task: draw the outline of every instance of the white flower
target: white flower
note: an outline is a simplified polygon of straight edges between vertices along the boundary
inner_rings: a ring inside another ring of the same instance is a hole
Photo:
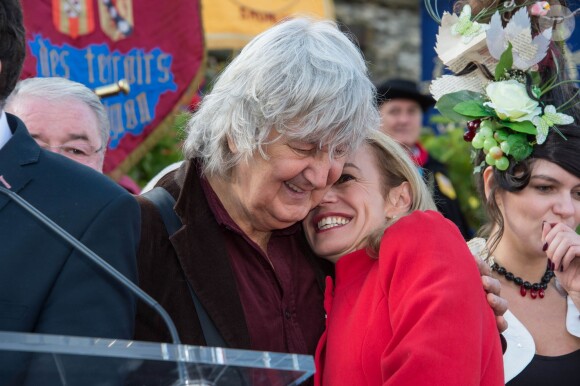
[[[494,109],[498,117],[503,120],[508,120],[514,122],[530,121],[535,117],[541,114],[541,109],[538,102],[530,98],[523,84],[515,80],[505,80],[507,81],[492,82],[486,88],[486,93],[491,102],[484,102],[484,105]]]

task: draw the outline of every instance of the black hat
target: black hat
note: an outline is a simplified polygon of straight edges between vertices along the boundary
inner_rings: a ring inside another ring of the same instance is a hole
[[[379,106],[383,103],[393,99],[408,99],[418,102],[424,112],[435,104],[435,100],[429,95],[422,94],[420,91],[417,83],[413,81],[404,79],[398,79],[389,79],[385,81],[377,87],[377,92],[376,96],[377,106]]]

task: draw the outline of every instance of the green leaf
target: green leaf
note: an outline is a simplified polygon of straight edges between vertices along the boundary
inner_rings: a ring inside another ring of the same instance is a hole
[[[537,132],[536,128],[533,123],[529,121],[517,122],[502,121],[501,124],[512,129],[513,130],[517,132],[535,135]]]
[[[495,77],[496,81],[501,81],[506,71],[512,69],[513,63],[512,44],[508,42],[508,46],[506,50],[501,54],[500,59],[495,71]]]
[[[462,115],[475,118],[495,116],[494,112],[484,106],[482,100],[468,100],[470,101],[459,102],[453,109],[454,111]]]
[[[507,130],[501,129],[499,129],[494,132],[494,137],[498,142],[502,142],[507,140],[509,134]]]
[[[537,71],[532,71],[528,72],[530,75],[532,80],[532,84],[537,86],[541,85],[541,76],[539,72]]]
[[[481,101],[483,104],[484,98],[482,94],[470,91],[460,91],[458,92],[450,93],[442,96],[437,102],[435,106],[442,115],[456,122],[464,122],[474,119],[470,116],[464,115],[455,111],[454,108],[462,102],[471,101]]]
[[[530,156],[533,150],[531,145],[530,145],[526,134],[510,134],[507,140],[510,150],[510,154],[516,161],[520,161]]]

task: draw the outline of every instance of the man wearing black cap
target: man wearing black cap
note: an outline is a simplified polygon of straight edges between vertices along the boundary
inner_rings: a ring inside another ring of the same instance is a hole
[[[423,113],[435,104],[435,100],[430,96],[422,94],[419,90],[417,83],[403,79],[390,79],[377,86],[377,103],[381,116],[381,130],[405,146],[421,169],[427,183],[432,186],[436,205],[443,215],[454,222],[458,227],[465,239],[469,239],[472,233],[461,211],[455,190],[450,180],[445,166],[429,155],[427,151],[419,142],[419,138],[422,125]]]

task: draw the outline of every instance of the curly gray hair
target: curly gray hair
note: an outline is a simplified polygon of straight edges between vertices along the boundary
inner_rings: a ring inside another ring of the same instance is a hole
[[[361,143],[370,131],[378,128],[379,116],[374,100],[375,88],[369,79],[365,62],[359,50],[333,21],[296,18],[284,21],[264,32],[251,41],[220,75],[210,93],[204,97],[198,111],[191,118],[187,125],[188,135],[184,145],[185,159],[199,158],[203,164],[203,172],[209,175],[226,176],[230,169],[242,160],[247,160],[256,150],[266,157],[262,149],[272,129],[293,139],[328,147],[331,156],[334,152],[352,151]],[[236,147],[236,153],[229,150],[228,140]]]

